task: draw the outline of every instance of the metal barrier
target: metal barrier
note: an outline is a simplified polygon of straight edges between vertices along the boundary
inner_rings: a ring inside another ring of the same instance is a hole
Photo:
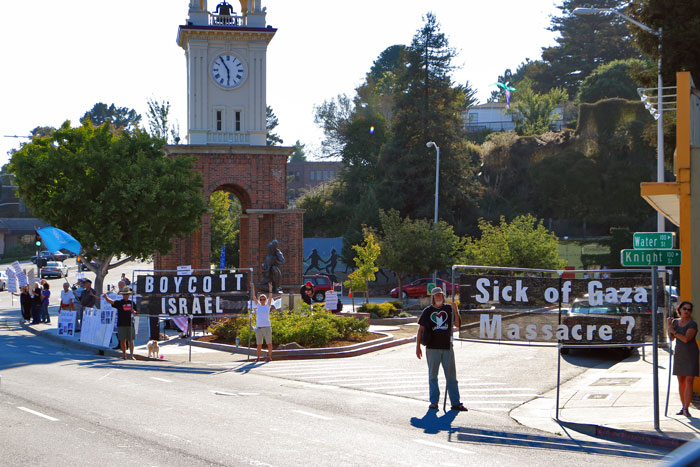
[[[570,292],[572,280],[576,280],[576,274],[590,274],[607,275],[603,278],[597,277],[583,279],[589,282],[607,280],[613,282],[612,275],[617,274],[631,274],[630,278],[623,279],[634,280],[635,276],[642,277],[646,274],[650,274],[650,270],[640,268],[589,270],[557,270],[470,265],[453,265],[451,271],[451,280],[454,285],[457,270],[466,270],[485,271],[491,274],[484,274],[483,279],[477,280],[477,287],[481,294],[476,296],[489,302],[500,302],[504,300],[500,294],[501,290],[495,291],[491,294],[485,289],[484,284],[489,283],[488,277],[505,278],[507,285],[503,288],[510,287],[509,292],[511,301],[514,293],[514,287],[510,282],[518,282],[518,285],[522,285],[522,281],[529,279],[551,284],[558,280],[559,288],[553,287],[544,290],[545,302],[552,304],[556,303],[556,307],[552,306],[524,312],[516,310],[506,311],[511,314],[504,319],[521,319],[528,323],[529,331],[537,336],[537,328],[531,328],[533,325],[531,319],[538,315],[533,312],[538,311],[552,320],[552,312],[556,308],[558,325],[557,336],[562,325],[562,303],[575,303],[576,297],[570,301],[561,299],[565,291],[562,286],[565,274],[567,281]],[[564,343],[558,336],[555,342],[540,342],[536,338],[523,341],[513,340],[504,342],[499,333],[499,339],[495,340],[490,338],[484,339],[482,329],[484,322],[484,313],[494,311],[477,309],[464,311],[477,311],[482,313],[479,324],[481,339],[462,337],[463,328],[470,327],[474,330],[476,322],[465,325],[461,319],[460,337],[454,340],[465,342],[483,343],[503,345],[542,347],[554,347],[558,348],[556,405],[555,412],[557,421],[559,421],[560,403],[561,369],[561,354],[572,348],[642,348],[644,359],[644,349],[648,346],[652,347],[654,415],[655,428],[659,428],[658,364],[659,330],[658,325],[659,317],[657,313],[659,292],[658,283],[659,275],[663,278],[671,278],[671,270],[659,270],[652,268],[649,283],[651,291],[650,315],[651,321],[651,343],[643,342],[632,342],[632,335],[628,324],[626,341],[617,343],[613,341],[599,344],[593,343],[566,343],[571,341],[568,336],[568,329]],[[618,315],[622,318],[634,315],[629,311],[635,303],[631,302],[612,302],[619,305]],[[493,321],[486,315],[487,330],[495,333],[494,328],[500,329],[502,316],[498,315],[498,320],[494,317]],[[663,291],[665,299],[662,303],[667,313],[661,315],[664,323],[663,317],[667,316],[671,309],[670,296],[666,292],[664,287]],[[661,345],[669,348],[669,372],[672,356],[672,345],[667,339]],[[668,410],[668,394],[670,390],[670,372],[669,377],[666,402],[666,414]],[[589,310],[593,308],[591,304],[591,297],[587,295],[586,302]],[[604,336],[612,341],[613,333],[612,327],[608,325],[610,329],[609,335]],[[498,272],[509,273],[509,276],[494,276]],[[456,297],[455,291],[457,287],[453,287],[452,299]],[[603,337],[603,332],[602,328],[607,326],[600,326],[599,334]],[[622,305],[628,306],[626,312],[622,312]],[[629,319],[625,322],[635,323],[634,318]],[[536,274],[547,277],[532,278]],[[582,324],[578,324],[580,337]],[[460,305],[465,303],[460,295]],[[461,285],[458,293],[464,292]],[[645,312],[636,316],[646,316]],[[590,331],[586,330],[590,341]],[[520,272],[520,276],[512,274]],[[503,297],[507,297],[504,289]],[[549,340],[554,336],[550,333]],[[583,293],[579,299],[583,300]],[[489,300],[496,297],[498,300]],[[524,295],[523,289],[519,291]],[[496,279],[493,283],[499,283]],[[622,325],[623,319],[619,319]],[[661,329],[663,333],[663,323]]]

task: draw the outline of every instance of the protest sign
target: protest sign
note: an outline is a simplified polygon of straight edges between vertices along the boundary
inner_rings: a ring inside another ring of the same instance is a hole
[[[73,336],[75,331],[76,325],[76,319],[77,315],[75,310],[64,310],[66,309],[60,311],[58,319],[58,335],[61,336],[62,335]]]

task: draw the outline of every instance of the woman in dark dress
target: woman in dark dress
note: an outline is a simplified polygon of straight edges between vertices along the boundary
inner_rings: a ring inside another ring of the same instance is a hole
[[[693,304],[687,301],[683,301],[678,306],[677,310],[680,318],[668,318],[668,324],[669,334],[672,340],[676,338],[675,355],[672,374],[677,375],[679,383],[679,390],[683,408],[675,415],[691,416],[688,409],[692,399],[693,387],[693,379],[700,375],[700,350],[695,340],[698,329],[697,323],[692,320]]]
[[[12,293],[12,295],[19,296],[20,298],[21,312],[23,320],[26,322],[30,321],[32,318],[32,298],[31,294],[29,290],[29,286],[22,286],[20,294]]]

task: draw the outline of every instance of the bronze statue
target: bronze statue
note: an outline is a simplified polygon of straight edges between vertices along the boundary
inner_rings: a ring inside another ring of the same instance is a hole
[[[281,272],[278,266],[285,265],[285,259],[282,253],[278,248],[278,240],[274,240],[267,245],[267,254],[265,258],[265,261],[262,266],[262,279],[258,286],[261,287],[265,287],[269,284],[272,284],[273,291],[280,292],[281,280]]]

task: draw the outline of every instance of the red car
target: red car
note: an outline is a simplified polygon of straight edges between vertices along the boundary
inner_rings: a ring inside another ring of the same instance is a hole
[[[312,297],[315,302],[323,302],[325,299],[325,292],[333,289],[333,284],[331,280],[328,276],[322,275],[303,275],[303,284],[306,284],[306,282],[311,282],[314,290],[314,293]]]
[[[402,298],[419,298],[428,296],[427,289],[428,284],[433,282],[432,278],[422,278],[414,281],[407,285],[402,286]],[[452,295],[452,291],[453,289],[452,284],[441,279],[437,279],[437,286],[442,288],[447,295]],[[398,288],[393,288],[390,293],[391,297],[398,298]],[[458,284],[455,288],[456,293],[460,293]]]

